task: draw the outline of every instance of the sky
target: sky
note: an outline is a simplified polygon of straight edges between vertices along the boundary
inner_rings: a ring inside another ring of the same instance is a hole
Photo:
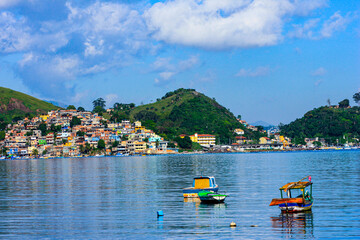
[[[344,99],[349,99],[351,105],[356,105],[352,97],[360,88],[360,1],[356,0],[195,0],[171,0],[165,1],[129,0],[0,0],[0,86],[23,92],[41,99],[92,109],[92,101],[100,97],[106,100],[107,107],[111,107],[115,102],[124,103],[147,104],[178,88],[192,88],[212,98],[248,122],[264,121],[272,124],[287,123],[301,117],[308,111],[327,104],[328,98],[333,105]]]

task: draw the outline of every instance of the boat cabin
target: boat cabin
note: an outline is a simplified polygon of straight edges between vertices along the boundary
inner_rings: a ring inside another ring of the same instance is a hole
[[[312,182],[290,182],[292,183],[288,183],[279,189],[280,191],[281,198],[303,198],[312,197]],[[309,191],[310,189],[310,193]]]
[[[199,191],[205,190],[215,192],[219,191],[218,190],[218,186],[215,181],[215,177],[212,176],[208,177],[204,177],[200,176],[202,177],[196,177],[194,178],[192,187],[184,188],[183,191],[183,196],[186,198],[191,197],[197,198],[198,196]]]
[[[217,186],[215,181],[215,177],[211,176],[213,177],[198,177],[194,178],[193,184],[193,188],[196,189],[200,189],[215,188]]]

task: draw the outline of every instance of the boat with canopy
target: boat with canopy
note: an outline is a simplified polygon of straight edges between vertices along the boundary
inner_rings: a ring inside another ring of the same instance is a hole
[[[312,207],[314,200],[312,194],[312,187],[311,176],[308,176],[297,182],[291,182],[286,184],[279,189],[280,191],[281,198],[275,198],[271,200],[270,206],[274,206],[278,205],[282,212],[297,212],[310,211]],[[303,180],[308,179],[308,182]]]

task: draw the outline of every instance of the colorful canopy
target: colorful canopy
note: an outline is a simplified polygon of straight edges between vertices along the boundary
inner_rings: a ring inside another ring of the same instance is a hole
[[[280,190],[295,189],[302,189],[310,185],[312,185],[312,182],[292,182],[288,183],[282,187],[281,186]]]

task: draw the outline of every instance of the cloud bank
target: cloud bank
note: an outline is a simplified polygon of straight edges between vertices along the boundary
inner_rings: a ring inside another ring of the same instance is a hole
[[[274,45],[278,44],[288,37],[315,39],[330,37],[337,31],[343,30],[352,19],[352,15],[336,12],[329,19],[307,18],[314,10],[326,7],[327,1],[321,0],[173,0],[156,3],[152,5],[121,4],[114,1],[105,2],[99,1],[56,1],[57,5],[62,5],[57,17],[46,14],[46,8],[54,8],[55,1],[49,5],[47,1],[33,0],[0,0],[0,55],[20,54],[22,58],[14,68],[18,77],[33,91],[48,98],[66,99],[70,96],[76,96],[75,91],[77,83],[88,76],[122,68],[135,63],[142,56],[155,56],[162,46],[177,45],[199,48],[213,51]],[[171,58],[157,58],[152,67],[157,74],[155,85],[162,86],[171,82],[182,72],[189,71],[201,62],[200,57],[195,54],[187,59],[182,60]],[[242,69],[238,72],[237,77],[253,77],[268,74],[269,69],[264,67],[252,70]],[[34,6],[41,10],[40,17],[34,17]],[[291,19],[305,19],[303,23],[294,24]],[[291,26],[290,31],[286,26]],[[12,11],[18,7],[17,11]]]

